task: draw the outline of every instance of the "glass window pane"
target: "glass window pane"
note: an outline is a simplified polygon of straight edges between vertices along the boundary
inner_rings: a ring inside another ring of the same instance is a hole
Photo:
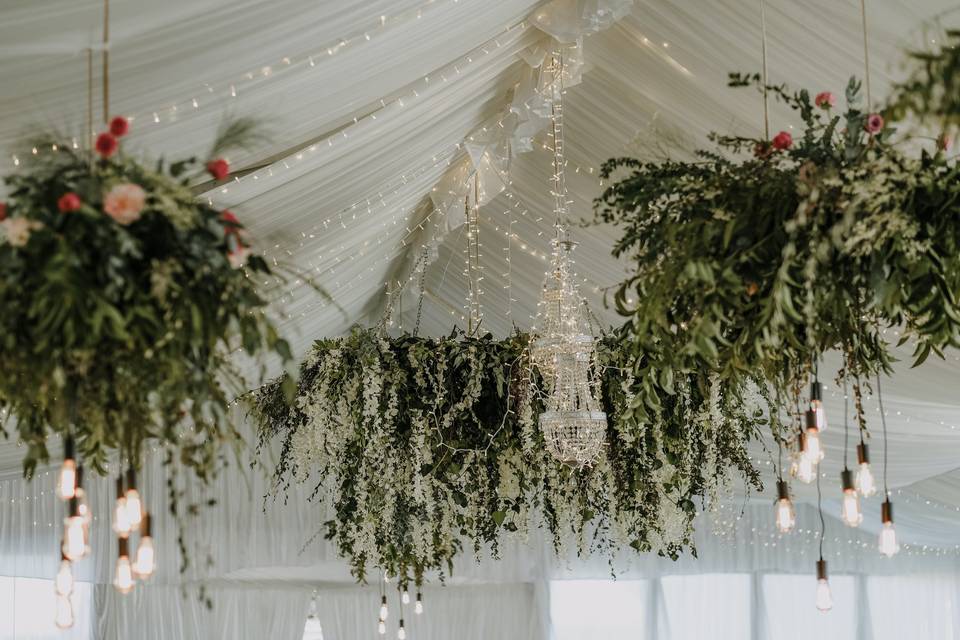
[[[628,580],[622,581],[598,580],[562,580],[550,582],[550,616],[554,640],[608,640],[612,638],[627,640],[644,638],[649,620],[648,609],[649,584],[645,581]]]
[[[745,574],[702,574],[698,575],[681,575],[664,577],[661,581],[665,600],[666,623],[661,622],[658,627],[669,631],[661,635],[674,640],[742,640],[751,636],[751,577]]]
[[[854,579],[849,576],[831,576],[830,581],[833,603],[833,609],[823,613],[815,608],[816,576],[812,575],[768,575],[763,577],[764,614],[767,636],[771,640],[809,640],[814,637],[820,640],[845,640],[856,637],[856,608]]]
[[[25,578],[0,577],[0,639],[33,640],[87,640],[90,636],[91,584],[76,582],[72,596],[74,624],[69,630],[62,631],[54,625],[55,601],[53,580]]]

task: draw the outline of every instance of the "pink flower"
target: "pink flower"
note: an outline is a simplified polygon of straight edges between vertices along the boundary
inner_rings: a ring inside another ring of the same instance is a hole
[[[118,142],[115,136],[110,133],[105,132],[98,135],[95,144],[96,151],[103,157],[108,158],[118,149]]]
[[[60,197],[57,204],[58,208],[61,213],[66,213],[78,210],[81,206],[81,199],[75,192],[67,192]]]
[[[0,223],[7,241],[11,246],[18,247],[22,247],[26,245],[30,238],[32,231],[42,228],[43,224],[38,221],[30,220],[24,217],[15,217],[5,219]]]
[[[952,149],[953,138],[944,132],[937,137],[936,142],[936,148],[940,151],[948,152]]]
[[[221,158],[209,161],[206,166],[207,171],[217,180],[221,180],[229,174],[229,163],[224,159]]]
[[[7,218],[7,207],[6,203],[0,202],[0,222],[1,222]]]
[[[814,101],[816,106],[822,109],[827,110],[834,106],[836,103],[836,97],[830,92],[822,92],[817,94]]]
[[[110,121],[109,128],[112,135],[118,138],[127,134],[129,130],[129,121],[125,118],[121,116],[116,116]]]
[[[871,114],[866,118],[865,129],[871,134],[879,133],[884,128],[884,118],[879,114]]]
[[[229,251],[227,255],[229,262],[233,268],[237,269],[244,266],[251,252],[249,248],[243,245],[238,243],[235,248]]]
[[[773,138],[772,143],[774,149],[779,150],[784,150],[789,149],[792,145],[792,138],[791,134],[785,131],[781,131]]]
[[[104,197],[104,211],[119,224],[128,225],[138,220],[145,203],[146,193],[140,186],[130,183],[115,185]]]

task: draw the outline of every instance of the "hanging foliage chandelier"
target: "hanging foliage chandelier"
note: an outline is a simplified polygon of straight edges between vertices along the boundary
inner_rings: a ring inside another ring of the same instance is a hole
[[[553,192],[556,218],[550,271],[546,274],[539,306],[541,328],[531,346],[531,359],[540,372],[549,395],[546,401],[546,409],[538,418],[549,452],[561,463],[577,469],[591,466],[602,456],[607,423],[606,414],[600,410],[591,372],[595,354],[594,338],[583,311],[584,304],[574,280],[571,255],[574,244],[569,239],[566,227],[567,195],[565,184],[562,118],[563,64],[561,52],[555,51],[551,60],[552,84],[552,104],[551,109],[554,158]]]

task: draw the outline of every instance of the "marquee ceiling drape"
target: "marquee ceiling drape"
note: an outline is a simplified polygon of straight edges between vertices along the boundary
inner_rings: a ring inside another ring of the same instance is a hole
[[[339,335],[355,323],[376,323],[384,311],[387,290],[406,289],[395,299],[395,323],[411,330],[417,317],[418,255],[426,254],[420,333],[444,334],[465,315],[463,199],[474,166],[480,167],[484,329],[500,335],[532,325],[551,233],[550,154],[544,149],[536,90],[539,66],[553,39],[585,36],[565,103],[569,186],[576,217],[590,218],[591,200],[601,192],[597,166],[609,156],[687,154],[713,129],[755,135],[763,128],[758,95],[725,88],[727,71],[760,69],[758,4],[751,0],[551,0],[373,0],[361,3],[306,0],[262,2],[112,0],[110,112],[133,117],[130,150],[181,157],[204,150],[227,115],[253,115],[269,129],[269,143],[230,159],[241,179],[203,190],[202,196],[235,210],[265,253],[312,277],[332,295],[331,304],[298,279],[266,283],[299,356],[316,337]],[[86,48],[94,48],[99,87],[100,0],[11,0],[0,8],[0,172],[31,161],[32,151],[16,144],[30,126],[54,127],[82,140],[86,99]],[[953,550],[960,519],[960,404],[955,393],[960,355],[912,369],[906,346],[893,379],[884,385],[890,443],[890,485],[899,490],[897,526],[905,542]],[[863,73],[859,5],[853,0],[767,1],[770,80],[841,94],[848,76]],[[938,15],[945,25],[957,19],[948,0],[875,0],[868,4],[874,94],[883,96],[905,50],[939,38]],[[617,230],[596,226],[575,229],[577,267],[592,309],[606,323],[620,321],[602,302],[604,288],[616,283],[625,269],[608,254]],[[245,579],[304,577],[297,569],[317,560],[252,556],[243,567],[227,561],[222,574]],[[836,485],[843,453],[842,394],[830,384],[826,406],[834,427],[824,436],[828,454],[824,473]],[[0,470],[6,491],[23,498],[35,491],[15,479],[23,453],[13,441],[0,444]],[[296,527],[284,544],[293,549],[317,520],[317,512],[305,507],[281,521]],[[7,533],[29,514],[2,504],[4,553],[18,553]],[[774,131],[798,125],[788,112],[773,104],[770,118]],[[770,482],[769,454],[759,443],[753,453]],[[867,402],[871,430],[880,434],[875,398]],[[867,503],[865,523],[879,521],[875,501]],[[811,488],[799,487],[802,501],[816,500]],[[96,91],[94,112],[100,117],[102,96]],[[874,438],[874,463],[880,460],[880,440]]]

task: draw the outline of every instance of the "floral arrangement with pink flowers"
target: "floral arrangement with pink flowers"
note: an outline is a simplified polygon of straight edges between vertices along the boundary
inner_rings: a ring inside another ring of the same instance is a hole
[[[15,419],[6,423],[25,448],[24,470],[28,474],[50,458],[46,441],[52,433],[75,440],[79,462],[102,473],[114,454],[138,468],[147,442],[165,447],[168,457],[206,479],[214,472],[223,445],[235,440],[235,430],[227,419],[227,404],[250,387],[248,377],[263,375],[263,366],[239,370],[230,354],[239,351],[254,357],[272,353],[289,362],[290,350],[265,313],[267,302],[253,284],[271,272],[263,258],[253,251],[237,215],[216,209],[197,197],[191,187],[201,181],[226,178],[230,168],[222,153],[247,142],[254,131],[249,121],[234,121],[222,130],[208,160],[189,159],[149,168],[122,152],[122,143],[131,127],[127,119],[117,116],[87,151],[49,137],[30,144],[45,150],[5,179],[8,197],[0,205],[0,403]]]

